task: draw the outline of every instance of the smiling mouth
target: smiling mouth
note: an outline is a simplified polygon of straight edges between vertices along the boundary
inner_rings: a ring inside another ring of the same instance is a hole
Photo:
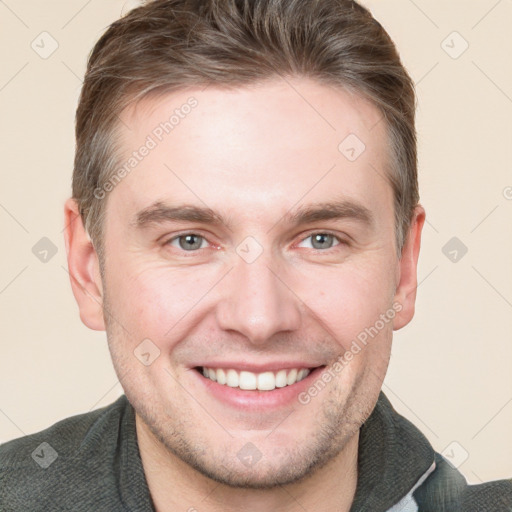
[[[221,368],[197,367],[193,368],[200,373],[206,378],[219,384],[243,390],[248,390],[271,391],[277,388],[283,388],[297,383],[304,379],[314,370],[325,367],[325,366],[313,368],[296,368],[284,369],[276,371],[268,371],[257,373],[246,371],[239,371],[231,368],[227,369]]]

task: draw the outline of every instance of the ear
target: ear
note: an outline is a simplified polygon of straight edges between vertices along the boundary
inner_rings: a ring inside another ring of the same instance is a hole
[[[411,223],[398,265],[398,281],[394,301],[402,305],[402,309],[394,316],[393,329],[397,330],[408,324],[414,316],[417,285],[417,266],[419,255],[421,240],[421,234],[425,219],[425,209],[419,204],[415,209]]]
[[[95,249],[89,236],[85,230],[76,201],[71,198],[66,201],[64,209],[65,219],[64,234],[70,280],[73,293],[78,305],[81,319],[86,326],[94,330],[105,330],[105,326],[103,314],[103,291],[99,267],[99,260]]]

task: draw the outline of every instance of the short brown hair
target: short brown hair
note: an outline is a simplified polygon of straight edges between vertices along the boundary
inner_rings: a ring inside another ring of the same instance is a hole
[[[238,87],[278,77],[305,77],[352,91],[370,101],[380,109],[387,129],[390,151],[387,177],[393,189],[397,251],[401,252],[419,196],[418,190],[414,84],[402,64],[394,44],[385,30],[364,7],[351,0],[154,0],[131,11],[111,25],[96,44],[90,55],[76,116],[76,151],[73,175],[72,193],[78,204],[83,223],[95,246],[101,262],[103,258],[103,227],[107,200],[97,198],[94,192],[110,179],[119,164],[117,156],[116,132],[120,125],[119,114],[131,103],[155,94],[167,93],[187,87],[207,85]]]

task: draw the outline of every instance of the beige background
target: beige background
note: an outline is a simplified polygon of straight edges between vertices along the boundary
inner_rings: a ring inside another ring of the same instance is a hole
[[[417,85],[421,200],[428,213],[420,259],[417,313],[411,325],[396,333],[390,368],[383,388],[397,410],[417,424],[438,451],[445,451],[471,483],[512,476],[512,137],[511,0],[366,0],[366,4],[389,31]],[[63,238],[63,203],[70,193],[74,140],[74,114],[88,52],[107,26],[134,2],[95,0],[8,0],[0,3],[2,63],[0,70],[1,141],[2,145],[0,204],[1,245],[0,296],[2,355],[0,359],[0,440],[4,441],[45,428],[60,419],[112,403],[122,391],[111,365],[105,335],[82,326],[69,283]],[[48,237],[59,251],[44,264],[31,251],[42,237]],[[468,247],[468,253],[453,263],[441,250],[453,236]],[[51,49],[51,39],[41,33],[46,30],[60,46],[45,60],[30,47],[33,40],[39,51]],[[465,42],[452,32],[457,31],[470,46],[456,59]]]

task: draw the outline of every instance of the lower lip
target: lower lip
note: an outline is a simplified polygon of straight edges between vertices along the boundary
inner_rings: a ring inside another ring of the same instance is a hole
[[[208,393],[222,403],[244,411],[265,411],[280,408],[284,406],[288,406],[298,401],[298,395],[306,390],[318,377],[326,366],[322,366],[312,370],[308,376],[295,384],[267,391],[253,390],[244,390],[217,383],[217,382],[203,376],[201,372],[194,370],[193,372],[197,377]]]

